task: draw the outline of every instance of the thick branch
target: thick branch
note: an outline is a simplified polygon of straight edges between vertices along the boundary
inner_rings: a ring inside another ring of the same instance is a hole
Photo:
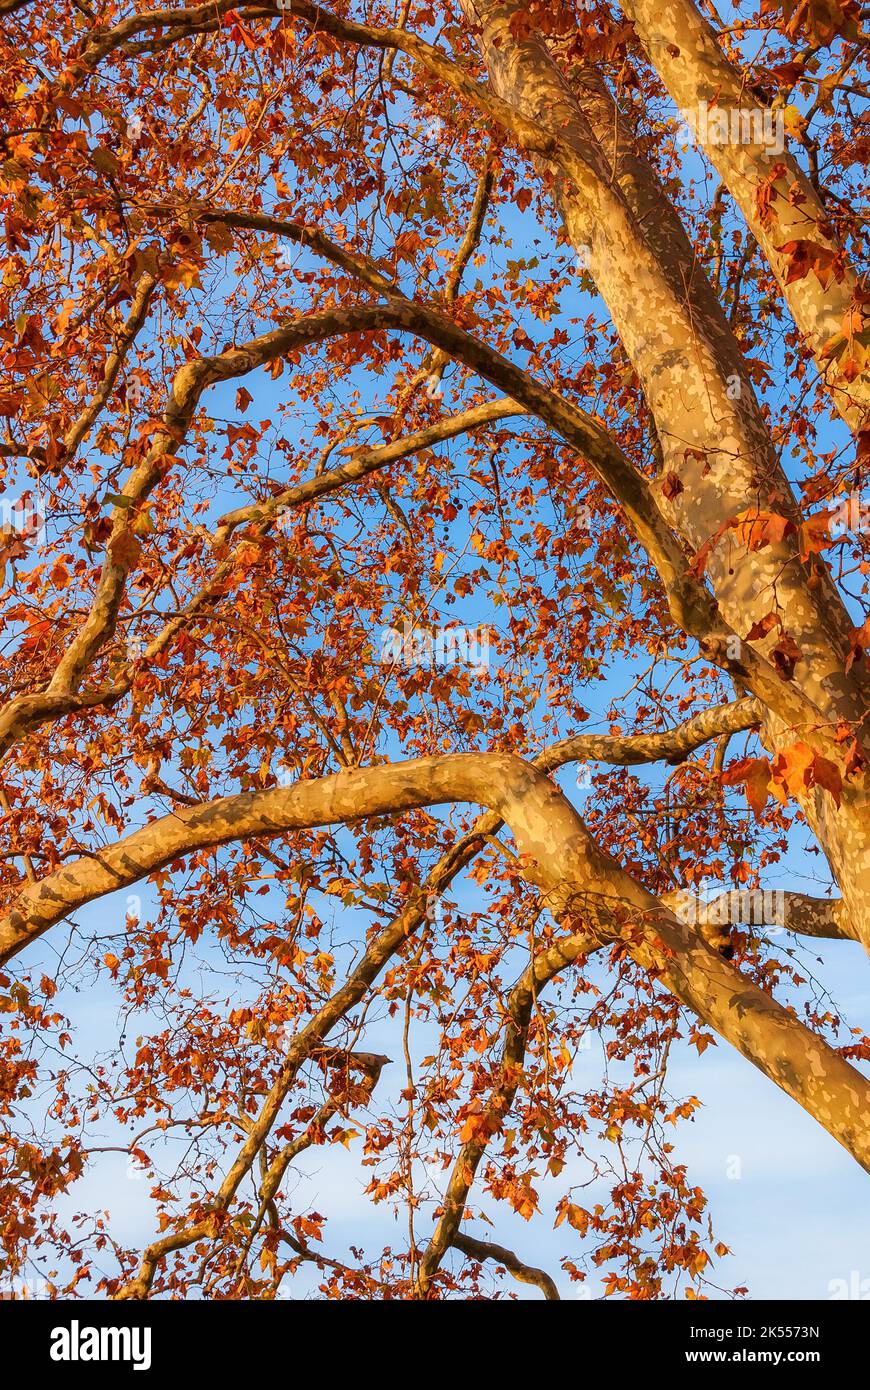
[[[701,711],[673,729],[655,733],[623,736],[603,735],[579,735],[552,745],[535,760],[536,765],[550,772],[568,761],[599,761],[617,765],[633,765],[665,760],[672,763],[681,762],[694,751],[713,739],[754,727],[761,722],[764,713],[762,703],[753,699],[744,699],[722,706],[717,706]]]
[[[184,808],[135,832],[111,847],[63,867],[21,893],[15,908],[0,926],[0,960],[8,959],[51,924],[88,901],[121,888],[191,852],[244,838],[343,823],[429,806],[468,801],[487,806],[506,821],[514,836],[526,878],[543,891],[546,904],[558,920],[578,921],[605,940],[621,933],[632,956],[807,1110],[870,1172],[870,1083],[785,1008],[744,977],[597,846],[571,804],[541,771],[517,758],[501,754],[463,754],[348,771],[319,780],[217,800],[197,808]]]
[[[741,123],[741,112],[763,118],[758,97],[747,93],[746,80],[727,59],[709,22],[698,12],[692,0],[625,0],[623,8],[633,20],[653,64],[679,109],[693,117],[697,139],[737,203],[776,276],[795,322],[806,338],[840,413],[856,430],[864,427],[870,408],[870,376],[863,374],[850,383],[836,375],[836,366],[821,356],[826,343],[841,330],[844,316],[856,299],[859,285],[853,268],[843,264],[841,279],[833,277],[825,288],[812,272],[788,283],[790,260],[779,248],[793,240],[808,240],[835,256],[843,253],[831,236],[830,220],[818,193],[789,149],[744,136],[743,124],[755,135],[751,121]],[[763,217],[758,196],[777,165],[781,170],[773,184],[775,196],[765,205],[770,211]],[[719,139],[720,115],[730,132],[733,112],[740,133],[738,138]],[[708,119],[701,119],[702,103]]]
[[[701,928],[745,924],[785,930],[791,933],[821,939],[861,941],[843,900],[819,898],[793,891],[769,892],[735,889],[709,899],[699,898],[680,890],[662,896],[662,900],[686,921]]]

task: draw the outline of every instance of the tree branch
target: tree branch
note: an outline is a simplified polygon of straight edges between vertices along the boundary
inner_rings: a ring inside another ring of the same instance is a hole
[[[21,892],[15,907],[0,925],[0,962],[7,960],[52,924],[85,903],[123,887],[193,851],[251,837],[338,824],[430,806],[468,801],[489,807],[510,825],[527,880],[539,888],[554,917],[606,941],[618,937],[642,968],[653,971],[672,992],[813,1115],[870,1172],[870,1082],[780,1004],[747,979],[596,845],[573,806],[543,772],[514,756],[492,753],[436,757],[349,771],[284,788],[238,794],[194,808],[182,807],[106,848],[63,867]]]
[[[485,1109],[475,1120],[473,1136],[464,1143],[455,1161],[444,1198],[442,1213],[419,1264],[418,1289],[424,1297],[448,1249],[460,1240],[459,1228],[479,1165],[491,1140],[502,1128],[512,1105],[521,1080],[533,1008],[542,988],[567,966],[600,947],[602,942],[586,930],[560,939],[533,960],[511,991],[507,1004],[502,1055],[496,1073],[498,1078]]]
[[[834,256],[842,252],[831,234],[830,219],[816,189],[789,148],[775,150],[754,138],[711,138],[710,128],[718,129],[718,115],[730,124],[732,112],[740,122],[747,92],[745,80],[724,54],[711,24],[699,13],[692,0],[625,0],[624,10],[633,21],[653,65],[679,109],[695,114],[696,138],[734,198],[777,279],[797,327],[806,338],[839,413],[856,430],[863,428],[870,410],[870,379],[865,372],[850,383],[837,375],[836,364],[821,356],[826,343],[841,330],[842,319],[857,296],[858,284],[853,268],[845,265],[840,278],[832,277],[825,289],[813,273],[788,281],[790,259],[780,248],[791,240],[809,240]],[[783,170],[773,183],[774,194],[763,217],[757,195],[771,178],[776,164]],[[773,114],[752,95],[753,109],[760,116]],[[699,121],[701,102],[711,105],[706,124]]]
[[[527,1265],[521,1261],[515,1253],[499,1245],[479,1240],[465,1233],[458,1233],[453,1237],[452,1245],[470,1258],[481,1263],[487,1260],[492,1260],[502,1265],[520,1282],[536,1286],[541,1290],[548,1301],[561,1301],[558,1289],[552,1278],[544,1271],[536,1267]]]

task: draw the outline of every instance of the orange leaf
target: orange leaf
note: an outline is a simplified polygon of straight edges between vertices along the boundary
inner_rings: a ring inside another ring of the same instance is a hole
[[[745,758],[733,764],[720,778],[723,786],[744,784],[748,803],[757,818],[766,805],[770,791],[771,767],[768,758]]]

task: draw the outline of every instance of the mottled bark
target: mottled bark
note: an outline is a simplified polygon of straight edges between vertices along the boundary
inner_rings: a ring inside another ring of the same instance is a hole
[[[493,88],[502,100],[554,137],[553,153],[537,161],[553,178],[556,199],[574,247],[585,248],[585,258],[639,377],[653,416],[667,471],[677,474],[684,488],[671,504],[660,494],[658,503],[687,544],[696,550],[736,516],[768,511],[799,521],[798,509],[744,368],[729,382],[736,352],[723,349],[722,313],[705,313],[697,281],[680,296],[677,283],[686,258],[676,233],[657,247],[637,218],[641,188],[647,207],[664,194],[652,195],[649,173],[635,160],[619,182],[611,179],[606,142],[598,144],[608,118],[601,84],[587,79],[582,103],[541,37],[515,34],[509,23],[522,7],[513,0],[465,0],[465,14],[475,27]],[[764,725],[769,747],[798,739],[817,727],[845,721],[863,738],[868,711],[868,679],[864,662],[846,671],[852,622],[826,568],[801,561],[793,538],[751,553],[729,534],[712,552],[706,565],[722,615],[744,639],[754,623],[775,608],[801,652],[792,683],[815,709],[815,717],[782,721],[771,715]],[[870,806],[866,778],[858,775],[845,787],[841,808],[817,788],[801,796],[801,803],[819,838],[865,946],[870,950]],[[578,182],[566,146],[585,169],[586,177]],[[755,644],[764,653],[778,639],[773,635]]]
[[[543,40],[533,35],[516,38],[509,23],[522,7],[514,0],[465,0],[466,15],[479,29],[479,42],[495,93],[537,127],[553,135],[553,153],[540,161],[554,179],[555,196],[573,246],[584,251],[587,264],[640,379],[656,425],[667,471],[677,474],[684,488],[671,504],[661,495],[659,505],[695,551],[734,517],[767,509],[796,520],[798,508],[775,451],[744,367],[736,383],[729,382],[735,354],[722,359],[721,325],[700,314],[666,273],[619,186],[611,180],[607,160],[578,101]],[[863,718],[867,708],[858,677],[844,674],[852,625],[833,583],[811,572],[800,560],[793,539],[749,554],[733,535],[712,551],[706,566],[726,621],[742,636],[777,603],[787,616],[787,627],[803,653],[796,672],[801,688],[824,720]],[[772,636],[756,644],[763,652],[775,643]]]
[[[870,378],[864,372],[849,384],[836,370],[836,364],[822,355],[825,345],[842,327],[842,319],[856,298],[858,283],[854,270],[844,261],[841,278],[834,278],[824,287],[815,273],[787,282],[789,259],[779,248],[793,240],[808,240],[835,256],[842,250],[832,237],[827,212],[814,186],[789,148],[752,139],[720,140],[716,113],[723,113],[731,129],[732,113],[760,111],[758,96],[747,90],[746,81],[726,57],[712,28],[690,0],[624,0],[623,8],[633,20],[646,51],[673,99],[694,128],[699,143],[734,198],[774,272],[796,324],[804,336],[840,413],[856,430],[866,425],[870,408]],[[774,195],[765,218],[761,214],[757,195],[779,165],[780,172],[772,184]],[[759,128],[738,115],[735,124],[752,136]]]

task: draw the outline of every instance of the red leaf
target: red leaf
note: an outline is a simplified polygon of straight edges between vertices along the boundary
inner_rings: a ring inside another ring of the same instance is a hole
[[[806,277],[812,269],[823,288],[827,288],[832,279],[839,282],[844,278],[845,270],[842,251],[826,247],[806,239],[797,239],[785,243],[775,249],[785,256],[788,261],[786,284]]]
[[[746,636],[745,641],[750,642],[759,641],[769,634],[772,629],[777,625],[781,626],[781,620],[779,616],[776,612],[771,611],[763,618],[753,624]]]

